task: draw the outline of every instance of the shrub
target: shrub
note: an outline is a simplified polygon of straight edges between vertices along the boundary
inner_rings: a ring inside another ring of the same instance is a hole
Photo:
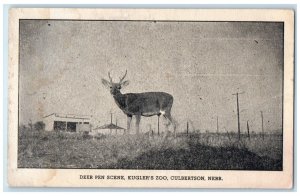
[[[45,129],[45,123],[41,121],[37,121],[39,122],[34,123],[34,125],[33,125],[35,130],[40,131],[44,131]]]

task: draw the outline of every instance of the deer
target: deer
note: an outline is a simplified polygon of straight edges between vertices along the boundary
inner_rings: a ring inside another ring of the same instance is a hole
[[[108,74],[109,81],[105,79],[102,79],[102,83],[105,87],[109,89],[112,96],[113,96],[114,100],[117,105],[123,112],[127,117],[127,133],[129,134],[131,126],[131,120],[134,115],[136,119],[136,134],[139,135],[139,126],[142,115],[144,117],[149,117],[157,115],[158,117],[158,121],[161,114],[167,121],[167,127],[171,124],[173,125],[175,138],[176,136],[176,123],[171,114],[171,110],[173,103],[173,96],[165,92],[154,92],[132,93],[122,94],[121,89],[129,85],[129,80],[124,81],[127,74],[127,69],[124,76],[120,78],[119,82],[114,83],[109,71]]]

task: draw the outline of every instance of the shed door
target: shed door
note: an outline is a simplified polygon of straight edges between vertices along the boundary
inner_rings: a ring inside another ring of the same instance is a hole
[[[67,122],[67,131],[72,132],[76,132],[76,122]]]
[[[54,121],[54,130],[58,131],[61,130],[66,130],[66,122],[62,121]]]

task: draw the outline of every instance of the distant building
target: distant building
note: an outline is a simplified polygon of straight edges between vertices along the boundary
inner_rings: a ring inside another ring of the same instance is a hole
[[[111,121],[110,124],[104,124],[106,125],[99,126],[93,129],[91,132],[92,135],[102,134],[106,135],[110,134],[109,135],[115,134],[113,135],[121,135],[125,134],[126,129],[121,127],[117,125],[117,118],[116,120],[116,124],[113,124],[112,121],[112,112],[110,116],[111,117]]]
[[[121,135],[125,134],[126,129],[118,126],[112,123],[108,124],[106,124],[102,126],[94,128],[92,131],[92,134],[95,135],[101,133],[99,134],[109,135],[107,134],[112,135]]]
[[[76,132],[91,131],[91,127],[90,123],[91,119],[92,116],[86,115],[82,115],[64,114],[53,113],[44,117],[43,116],[43,121],[45,124],[45,130],[48,131],[58,130],[63,131],[72,132]]]

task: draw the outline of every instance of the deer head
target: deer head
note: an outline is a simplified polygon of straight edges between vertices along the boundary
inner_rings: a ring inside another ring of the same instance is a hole
[[[110,74],[110,72],[108,72],[109,81],[105,80],[107,79],[102,79],[102,83],[106,88],[110,89],[110,93],[113,95],[119,94],[121,89],[129,84],[129,81],[128,80],[124,81],[125,78],[127,74],[127,69],[123,77],[121,78],[120,76],[120,81],[116,83],[114,83]]]

